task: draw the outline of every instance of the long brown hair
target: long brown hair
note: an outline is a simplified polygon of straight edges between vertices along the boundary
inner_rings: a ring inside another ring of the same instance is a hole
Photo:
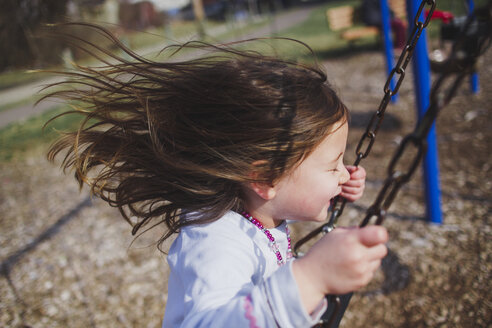
[[[218,219],[229,210],[238,210],[241,206],[243,184],[251,181],[252,164],[256,162],[257,179],[272,184],[294,167],[328,134],[334,123],[347,118],[347,109],[327,82],[325,73],[315,65],[308,66],[251,51],[238,51],[234,44],[212,45],[199,42],[192,42],[173,48],[176,52],[191,48],[206,50],[208,55],[198,58],[183,60],[152,61],[136,54],[122,44],[107,30],[99,26],[87,25],[105,35],[125,56],[119,55],[90,42],[85,42],[81,47],[89,53],[102,52],[110,56],[112,63],[106,57],[104,66],[94,67],[78,66],[76,71],[64,72],[68,79],[61,83],[70,87],[65,90],[52,92],[50,96],[75,101],[81,109],[69,112],[81,113],[87,117],[77,131],[66,133],[49,149],[48,157],[51,161],[62,151],[65,155],[62,165],[64,169],[74,169],[76,178],[80,184],[87,183],[93,192],[113,206],[117,207],[128,222],[132,216],[140,218],[133,228],[133,234],[144,225],[165,223],[168,229],[161,242],[185,225],[208,222]],[[203,213],[198,220],[183,220],[183,214],[198,211]],[[298,41],[291,40],[287,42],[302,44]]]

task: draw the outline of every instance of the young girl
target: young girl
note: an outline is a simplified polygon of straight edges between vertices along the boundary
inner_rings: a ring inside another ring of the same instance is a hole
[[[344,167],[343,160],[347,138],[347,109],[326,80],[326,76],[319,68],[307,66],[250,51],[239,51],[229,46],[207,46],[193,42],[183,47],[204,49],[212,53],[203,57],[180,61],[152,61],[137,56],[115,40],[115,44],[134,59],[130,61],[113,54],[117,62],[96,68],[80,67],[68,83],[81,83],[84,87],[53,94],[87,104],[81,112],[88,118],[77,132],[67,134],[51,147],[49,159],[66,150],[63,167],[74,169],[78,183],[89,183],[92,191],[119,209],[128,222],[135,217],[140,219],[134,225],[133,232],[162,223],[168,228],[161,241],[178,233],[167,255],[171,271],[163,327],[309,327],[316,324],[326,308],[325,294],[345,294],[367,284],[386,253],[387,231],[381,227],[337,229],[323,237],[301,258],[293,259],[287,221],[324,221],[332,198],[339,195],[353,201],[360,197],[364,188],[365,172],[362,168]],[[89,52],[105,51],[96,45],[88,43]],[[93,26],[110,37],[109,31]]]

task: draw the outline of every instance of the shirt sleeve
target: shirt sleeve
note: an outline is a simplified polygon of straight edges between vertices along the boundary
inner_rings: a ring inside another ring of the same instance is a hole
[[[317,323],[323,311],[318,311],[312,316],[306,312],[300,300],[299,291],[292,272],[292,261],[281,267],[265,280],[261,279],[254,283],[255,268],[260,264],[251,252],[243,250],[241,241],[225,239],[211,246],[206,242],[187,248],[187,256],[178,261],[170,260],[171,270],[179,278],[185,290],[184,312],[182,321],[178,327],[285,327],[310,327]]]

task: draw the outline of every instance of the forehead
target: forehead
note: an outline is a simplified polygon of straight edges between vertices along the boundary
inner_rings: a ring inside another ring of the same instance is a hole
[[[347,140],[348,130],[348,125],[345,121],[334,125],[330,132],[322,141],[313,151],[309,157],[321,158],[329,160],[330,159],[335,160],[339,155],[345,151],[346,144]]]

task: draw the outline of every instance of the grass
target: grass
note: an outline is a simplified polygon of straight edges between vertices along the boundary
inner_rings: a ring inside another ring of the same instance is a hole
[[[11,160],[17,157],[21,157],[32,149],[39,147],[44,147],[51,142],[60,134],[55,131],[66,130],[68,131],[76,129],[82,119],[82,115],[69,115],[61,117],[50,123],[43,131],[43,125],[51,118],[61,113],[70,109],[66,106],[56,106],[56,107],[40,115],[18,123],[14,123],[0,129],[0,163]],[[0,90],[38,80],[45,78],[49,73],[40,73],[34,74],[24,71],[13,71],[0,74]],[[148,32],[136,32],[129,35],[127,40],[132,48],[136,49],[145,47],[154,44],[162,43],[166,40],[164,28],[151,30]],[[172,26],[172,37],[185,39],[190,38],[196,31],[196,25],[192,22],[181,22]],[[265,20],[248,26],[241,26],[234,29],[226,29],[226,32],[216,36],[206,35],[208,41],[215,41],[232,37],[237,33],[244,33],[261,25],[267,24]],[[33,98],[27,98],[11,104],[0,106],[0,111],[10,110],[23,105],[34,102]],[[206,31],[218,25],[213,22],[207,22],[205,27]]]
[[[177,21],[165,27],[152,28],[146,31],[137,31],[131,32],[120,38],[124,43],[129,45],[131,49],[136,49],[138,54],[138,50],[157,45],[157,49],[161,43],[163,49],[166,44],[173,44],[180,43],[180,40],[187,41],[196,37],[198,33],[196,24],[191,21]],[[51,73],[37,71],[22,69],[15,69],[0,73],[0,91],[32,82],[39,81],[51,76]],[[214,42],[227,39],[234,36],[247,32],[267,23],[266,19],[262,21],[246,25],[232,26],[228,26],[225,33],[218,35],[206,34],[215,28],[224,24],[212,21],[206,21],[204,26],[205,30],[205,41]],[[78,63],[90,65],[94,60],[90,59],[81,59]],[[0,111],[12,108],[20,104],[16,103],[15,104],[1,107]],[[51,70],[64,69],[61,67],[55,67],[45,68],[47,71]]]
[[[348,1],[338,1],[332,2],[313,11],[310,17],[304,22],[282,32],[282,36],[288,37],[301,40],[311,47],[319,59],[325,59],[333,55],[350,51],[356,51],[359,49],[365,49],[369,47],[374,47],[378,45],[378,39],[371,37],[357,40],[354,44],[340,38],[339,33],[329,29],[326,14],[327,9],[343,5],[349,5],[358,6],[361,1],[357,0],[350,0]],[[354,21],[354,27],[363,25]]]
[[[164,27],[155,28],[145,31],[137,31],[129,33],[122,39],[129,44],[132,49],[144,48],[157,43],[163,43],[167,40],[177,40],[181,38],[188,38],[194,34],[196,34],[196,25],[192,22],[177,22],[166,28]],[[41,72],[32,73],[32,71],[24,69],[11,69],[13,70],[2,72],[0,74],[0,90],[3,90],[32,82],[42,80],[50,76],[50,74]],[[209,29],[219,24],[212,22],[207,22],[205,27]],[[46,68],[46,70],[57,69],[57,67],[52,67],[50,68]],[[80,61],[85,63],[85,60]]]
[[[43,129],[44,124],[50,119],[55,116],[70,109],[68,106],[59,106],[40,115],[29,119],[23,122],[15,123],[8,125],[0,130],[0,163],[12,160],[13,158],[22,156],[30,150],[41,146],[45,146],[53,141],[59,135],[59,131],[65,131],[76,130],[84,116],[76,114],[63,116],[51,122]]]
[[[358,40],[352,43],[342,39],[338,33],[329,29],[326,14],[326,9],[343,5],[351,5],[358,6],[361,0],[351,0],[349,1],[335,1],[319,7],[312,12],[309,18],[302,23],[288,29],[276,33],[276,36],[284,37],[299,40],[307,44],[314,52],[317,58],[321,60],[349,52],[378,48],[380,42],[377,37],[370,37]],[[269,51],[268,48],[272,49],[274,53],[280,54],[284,57],[309,62],[313,60],[312,54],[303,47],[294,45],[292,42],[276,41],[271,41],[257,44],[247,49],[261,51]],[[362,26],[361,22],[353,25],[356,26]]]
[[[48,74],[38,72],[34,73],[30,71],[26,70],[14,70],[10,71],[7,71],[0,74],[0,90],[4,90],[13,87],[36,81],[42,80],[48,76]]]
[[[179,43],[179,40],[187,40],[197,35],[198,34],[197,25],[191,21],[177,21],[165,26],[153,28],[143,31],[136,31],[126,34],[123,39],[128,42],[129,46],[133,49],[139,49],[148,47],[153,45],[160,44]],[[212,21],[206,21],[204,25],[205,31],[221,25],[219,23]]]
[[[25,105],[32,104],[36,101],[36,97],[29,97],[15,102],[6,104],[4,105],[0,105],[0,112],[5,111],[23,106]]]
[[[148,32],[139,32],[130,35],[128,42],[132,49],[136,49],[136,52],[153,60],[159,60],[160,58],[167,59],[167,56],[175,50],[161,52],[167,45],[178,45],[193,40],[198,40],[214,44],[215,43],[225,42],[226,40],[237,39],[249,32],[267,24],[268,24],[268,19],[262,19],[258,21],[245,24],[219,23],[211,21],[206,21],[204,25],[204,35],[202,39],[199,38],[196,24],[192,22],[179,22],[166,29],[163,28],[152,30]],[[179,54],[186,54],[189,49],[182,49]],[[144,53],[149,50],[152,52]]]

